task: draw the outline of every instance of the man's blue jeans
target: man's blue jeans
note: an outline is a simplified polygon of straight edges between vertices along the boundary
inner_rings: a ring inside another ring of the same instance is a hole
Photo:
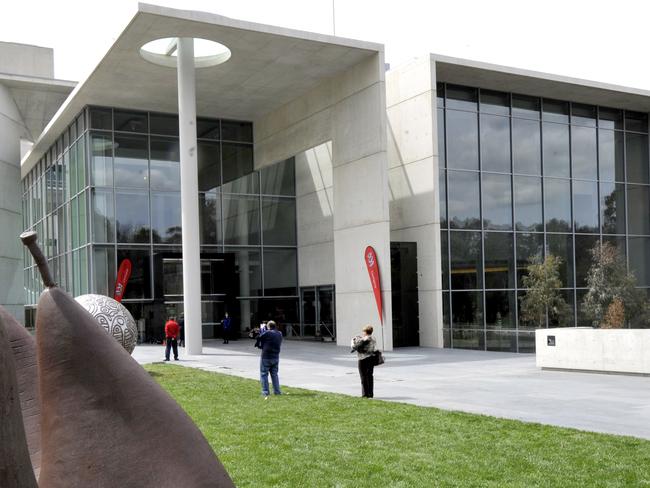
[[[270,372],[274,394],[279,395],[281,394],[280,385],[278,376],[279,358],[272,359],[266,358],[261,358],[260,365],[260,376],[262,389],[262,393],[265,397],[269,395],[269,390],[268,375]]]

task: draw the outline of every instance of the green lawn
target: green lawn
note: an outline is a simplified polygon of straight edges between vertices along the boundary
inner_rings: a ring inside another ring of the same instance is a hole
[[[186,410],[206,436],[238,487],[505,487],[631,487],[650,486],[650,441],[591,433],[415,406],[284,387],[283,391],[290,394],[264,400],[260,395],[259,382],[165,364],[155,364],[145,367]]]

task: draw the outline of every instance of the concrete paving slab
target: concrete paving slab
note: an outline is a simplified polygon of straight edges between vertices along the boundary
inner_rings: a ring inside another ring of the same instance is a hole
[[[534,355],[444,349],[402,348],[385,354],[387,363],[375,369],[375,398],[379,399],[539,423],[650,439],[650,377],[555,371],[543,371],[536,367]],[[355,354],[350,354],[348,349],[334,344],[302,341],[284,341],[280,364],[280,380],[283,385],[356,396],[360,396],[360,385]],[[253,379],[259,379],[259,350],[255,349],[252,340],[242,339],[225,345],[218,341],[203,341],[203,356],[186,356],[182,347],[178,365],[223,373]],[[142,364],[163,361],[165,348],[161,345],[138,345],[132,356]]]

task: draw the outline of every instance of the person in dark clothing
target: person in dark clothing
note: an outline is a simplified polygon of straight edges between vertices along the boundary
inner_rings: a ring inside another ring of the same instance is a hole
[[[270,372],[273,387],[273,391],[276,396],[281,394],[278,372],[279,366],[279,357],[283,338],[281,332],[277,330],[277,324],[273,321],[269,321],[267,324],[268,329],[258,337],[255,346],[262,349],[260,364],[260,375],[262,394],[266,400],[269,396],[269,390],[268,375]]]
[[[170,317],[165,326],[166,345],[165,354],[165,361],[169,361],[170,357],[170,348],[173,349],[174,360],[178,360],[178,340],[180,332],[180,328],[174,317]]]
[[[223,344],[228,344],[229,342],[230,333],[231,327],[231,318],[230,318],[228,313],[226,311],[224,319],[222,321],[222,326]]]
[[[374,394],[374,370],[375,362],[376,340],[372,337],[373,327],[367,324],[362,330],[362,334],[352,338],[351,344],[352,352],[357,352],[358,362],[358,368],[360,376],[362,388],[362,397],[367,398],[373,398]]]

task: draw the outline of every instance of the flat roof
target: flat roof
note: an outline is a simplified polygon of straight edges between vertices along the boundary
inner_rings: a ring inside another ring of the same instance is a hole
[[[437,81],[465,85],[561,100],[646,112],[650,112],[650,91],[587,80],[509,67],[434,54],[430,54],[430,59],[435,64]]]
[[[315,87],[323,81],[345,71],[369,56],[383,51],[384,45],[236,20],[210,13],[174,9],[141,3],[132,19],[86,80],[80,82],[50,122],[22,162],[21,169],[23,178],[85,105],[101,105],[164,112],[177,112],[177,75],[175,69],[156,65],[144,60],[139,53],[141,46],[155,39],[171,37],[192,37],[212,40],[226,45],[233,53],[229,61],[214,67],[196,69],[197,115],[246,120],[253,120],[278,108]]]

